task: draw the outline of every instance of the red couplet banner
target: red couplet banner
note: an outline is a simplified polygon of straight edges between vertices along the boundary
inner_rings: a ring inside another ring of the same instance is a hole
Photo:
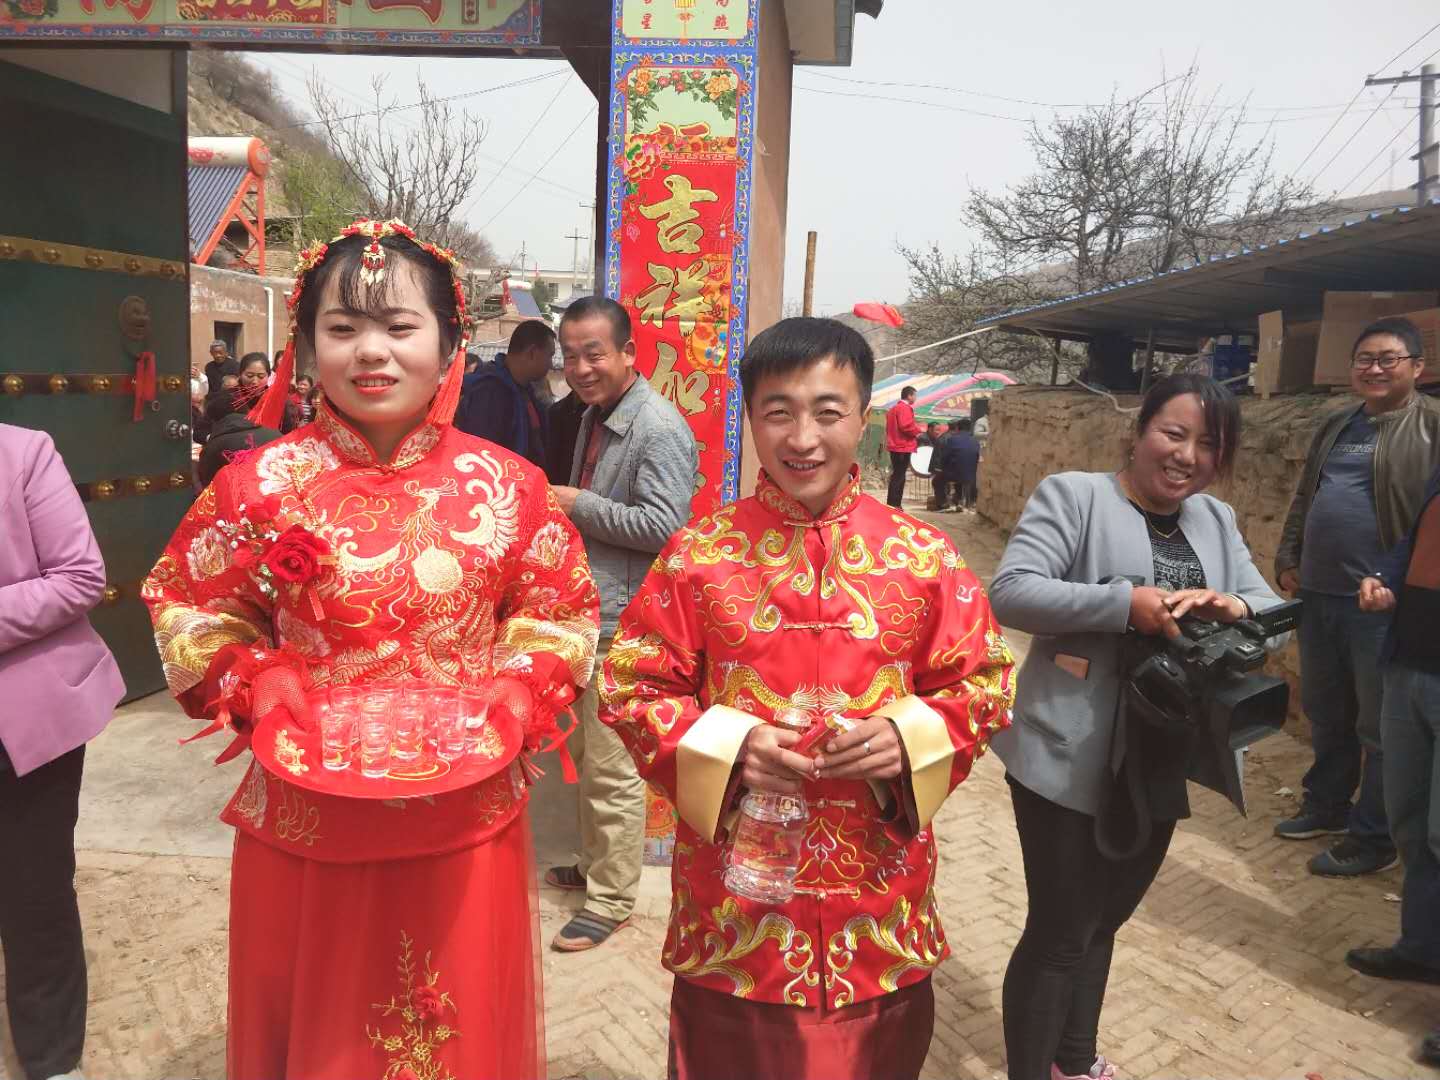
[[[738,247],[744,244],[736,229],[736,196],[740,167],[736,138],[701,122],[678,126],[664,121],[627,132],[624,161],[625,192],[620,207],[620,297],[635,325],[639,368],[690,422],[699,446],[701,475],[691,510],[705,513],[718,507],[731,452],[726,445],[726,407],[731,390],[728,372],[733,279]],[[727,99],[730,107],[746,88],[728,68],[659,68],[646,65],[631,73],[626,83],[631,117],[646,114],[642,103],[667,91],[670,98]]]

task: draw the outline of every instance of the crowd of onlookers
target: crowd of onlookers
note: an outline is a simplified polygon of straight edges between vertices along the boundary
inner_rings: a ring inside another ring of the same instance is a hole
[[[930,421],[923,429],[915,415],[914,404],[919,392],[912,386],[905,386],[897,402],[888,411],[886,417],[886,448],[890,454],[891,466],[887,502],[891,507],[901,508],[907,476],[913,471],[930,477],[933,488],[933,508],[938,511],[974,512],[978,493],[978,471],[983,448],[976,422],[969,418],[961,418],[953,422]],[[929,449],[928,458],[921,460],[918,451]]]
[[[208,363],[193,366],[191,383],[192,435],[196,448],[196,487],[204,489],[224,465],[313,419],[320,391],[310,376],[300,375],[293,381],[280,430],[261,426],[250,420],[248,414],[269,385],[279,353],[273,359],[262,352],[252,352],[234,359],[224,341],[210,342]]]
[[[551,484],[569,483],[571,459],[585,404],[573,393],[557,400],[547,381],[557,349],[556,332],[542,320],[528,320],[514,330],[507,349],[485,362],[476,351],[467,352],[462,399],[455,418],[456,427],[511,449],[544,469]],[[192,435],[195,446],[197,490],[206,487],[223,466],[314,419],[322,389],[310,374],[296,375],[279,429],[261,426],[248,416],[268,386],[283,353],[249,352],[236,359],[225,342],[217,339],[209,344],[209,360],[192,365],[191,381]]]

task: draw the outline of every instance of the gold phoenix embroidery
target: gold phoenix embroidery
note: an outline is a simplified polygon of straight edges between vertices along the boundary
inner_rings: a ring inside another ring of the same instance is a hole
[[[288,729],[281,728],[276,731],[275,742],[275,755],[278,763],[290,773],[297,776],[310,771],[308,766],[302,761],[306,751],[291,739]]]
[[[279,784],[281,797],[275,818],[275,834],[279,840],[311,846],[320,838],[318,831],[320,816],[318,808],[309,805],[294,787],[283,782]]]

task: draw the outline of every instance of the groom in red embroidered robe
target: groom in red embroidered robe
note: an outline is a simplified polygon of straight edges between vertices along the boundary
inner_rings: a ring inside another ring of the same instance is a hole
[[[1010,723],[1013,660],[978,582],[940,531],[861,492],[855,454],[868,417],[874,355],[859,333],[831,319],[787,319],[755,337],[740,368],[745,399],[762,471],[755,495],[694,521],[670,541],[622,618],[602,678],[603,718],[618,731],[646,779],[676,803],[680,819],[672,874],[673,904],[662,963],[675,974],[670,1033],[671,1077],[918,1077],[933,1030],[932,970],[948,953],[935,895],[936,849],[929,823],[950,791],[964,779],[994,732]],[[728,839],[744,792],[803,793],[808,808],[794,897],[780,905],[731,896],[723,882]],[[801,727],[836,718],[855,725],[806,754],[794,752]]]

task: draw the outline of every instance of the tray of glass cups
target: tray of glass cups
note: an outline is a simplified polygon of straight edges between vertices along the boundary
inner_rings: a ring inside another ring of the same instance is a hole
[[[252,734],[252,748],[264,767],[287,781],[311,790],[348,797],[384,799],[433,795],[469,786],[496,774],[518,755],[524,737],[518,722],[507,709],[490,716],[488,689],[431,685],[414,679],[332,687],[310,693],[311,723],[303,728],[283,712],[271,713]]]

